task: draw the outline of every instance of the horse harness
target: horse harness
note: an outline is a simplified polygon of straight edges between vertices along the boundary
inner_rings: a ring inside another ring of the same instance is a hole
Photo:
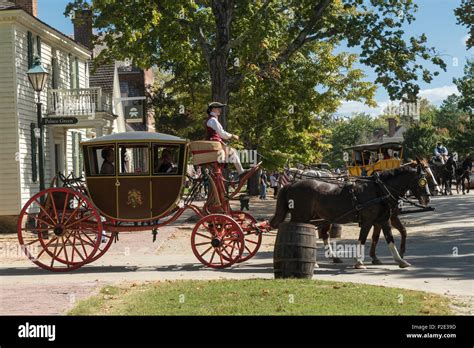
[[[347,189],[351,197],[353,208],[334,219],[332,222],[336,223],[340,220],[355,212],[359,226],[362,224],[360,212],[369,207],[388,200],[392,201],[389,202],[391,213],[395,209],[400,209],[400,201],[402,201],[419,208],[423,211],[434,210],[434,208],[425,207],[404,197],[398,193],[398,198],[393,195],[388,188],[389,186],[394,192],[398,192],[394,188],[382,181],[378,172],[374,172],[372,175],[378,185],[383,191],[384,195],[372,199],[361,203],[358,198],[354,190],[354,186],[355,180],[351,180],[345,177],[344,187]],[[319,227],[328,223],[325,220],[314,226]],[[372,180],[368,179],[359,178],[355,179],[361,181],[373,182]],[[426,180],[423,176],[419,181],[420,186],[423,179],[426,186]],[[314,178],[325,182],[327,178]]]

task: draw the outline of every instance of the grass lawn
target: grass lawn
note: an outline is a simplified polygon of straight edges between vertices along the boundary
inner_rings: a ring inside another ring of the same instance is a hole
[[[448,299],[442,296],[423,292],[377,286],[350,283],[304,280],[258,280],[168,281],[139,285],[105,286],[98,295],[82,301],[68,313],[71,315],[443,315],[452,314]]]

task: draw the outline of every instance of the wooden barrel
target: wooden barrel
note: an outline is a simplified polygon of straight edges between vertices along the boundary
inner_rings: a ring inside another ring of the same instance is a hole
[[[329,234],[330,238],[341,238],[342,232],[342,225],[336,224],[332,224],[331,227]]]
[[[309,224],[285,222],[280,224],[274,248],[274,272],[275,278],[302,278],[311,279],[313,274],[314,268],[316,261],[316,242],[317,242],[314,225]]]

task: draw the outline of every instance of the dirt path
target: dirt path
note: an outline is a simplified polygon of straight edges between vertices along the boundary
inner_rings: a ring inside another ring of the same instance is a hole
[[[204,268],[198,263],[191,251],[189,238],[194,222],[186,220],[190,215],[178,220],[177,225],[161,229],[157,241],[153,244],[150,232],[120,234],[120,242],[112,246],[108,253],[91,265],[68,274],[60,274],[43,271],[32,264],[18,251],[16,235],[0,235],[0,314],[62,314],[74,305],[76,301],[96,292],[102,285],[126,282],[143,282],[170,279],[273,278],[272,253],[275,234],[271,233],[265,238],[260,252],[251,260],[228,269],[219,271]],[[436,197],[431,204],[438,209],[434,214],[428,213],[405,216],[409,235],[406,259],[414,265],[407,269],[399,269],[391,258],[385,243],[382,239],[377,253],[385,265],[373,266],[369,264],[367,270],[356,270],[352,268],[353,260],[345,259],[343,264],[334,264],[324,257],[324,251],[321,242],[318,248],[318,261],[320,268],[315,270],[314,279],[356,282],[428,291],[446,295],[460,303],[456,308],[459,313],[474,314],[473,286],[474,282],[474,215],[471,210],[474,205],[474,194],[464,196]],[[258,220],[270,217],[274,208],[274,200],[270,199],[264,202],[257,200],[251,202],[251,212]],[[354,243],[359,230],[354,224],[343,227],[343,238],[335,242],[342,245]],[[399,236],[395,231],[397,241]]]

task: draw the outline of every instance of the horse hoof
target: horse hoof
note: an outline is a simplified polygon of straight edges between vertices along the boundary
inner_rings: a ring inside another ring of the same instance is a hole
[[[320,265],[316,263],[314,266],[314,268],[321,268],[318,266]]]
[[[402,268],[406,268],[411,266],[411,264],[405,261],[401,261],[403,262],[399,262],[399,267]]]
[[[382,265],[383,263],[378,259],[373,259],[372,262],[373,265]]]
[[[333,258],[333,263],[343,263],[343,261],[339,258],[335,257],[337,258]]]
[[[367,268],[363,263],[359,262],[355,264],[354,267],[356,269],[367,269]]]

